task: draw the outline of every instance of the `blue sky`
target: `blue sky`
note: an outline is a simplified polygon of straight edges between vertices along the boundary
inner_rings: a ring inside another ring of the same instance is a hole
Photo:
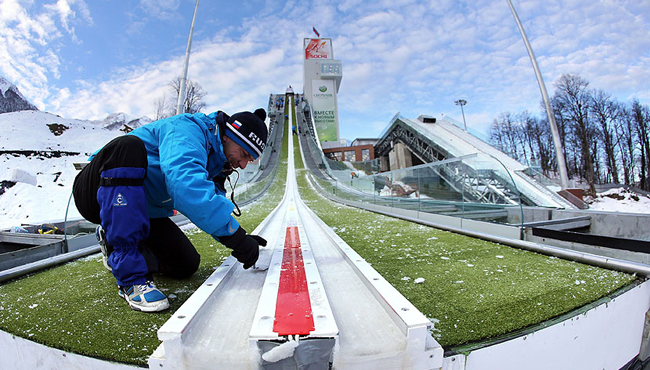
[[[527,53],[506,0],[404,0],[242,1],[201,1],[194,34],[188,77],[201,85],[206,92],[206,112],[220,109],[230,113],[267,105],[269,93],[283,93],[289,84],[298,92],[302,91],[302,39],[313,36],[312,27],[333,41],[334,56],[343,62],[343,78],[338,97],[341,138],[377,137],[397,112],[410,119],[425,114],[437,117],[448,116],[462,122],[461,110],[453,101],[463,98],[469,102],[464,106],[468,128],[484,132],[499,113],[528,111],[540,116],[540,93]],[[131,116],[154,116],[154,101],[166,94],[169,82],[181,73],[195,0],[0,0],[0,74],[18,86],[22,93],[40,109],[69,118],[99,119],[121,111]],[[535,53],[550,95],[554,92],[553,83],[564,73],[576,73],[590,82],[590,87],[604,90],[623,102],[633,98],[650,105],[650,0],[513,0]]]

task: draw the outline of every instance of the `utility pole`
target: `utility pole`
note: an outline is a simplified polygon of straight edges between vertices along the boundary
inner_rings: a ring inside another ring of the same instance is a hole
[[[464,129],[467,133],[467,127],[464,113],[463,106],[467,104],[467,101],[463,99],[460,99],[455,101],[455,104],[460,106],[464,124]]]
[[[507,0],[509,6],[511,10],[519,29],[526,47],[537,78],[538,83],[544,102],[556,151],[556,156],[558,164],[558,168],[560,173],[561,186],[562,190],[568,189],[568,178],[565,158],[563,152],[558,128],[555,120],[554,115],[543,79],[541,74],[534,54],[531,46],[511,0]]]
[[[197,0],[196,3],[193,18],[191,25],[188,41],[182,74],[179,88],[179,92],[176,111],[176,114],[181,114],[183,105],[185,98],[186,82],[191,46],[194,26],[196,18],[198,8],[200,0]]]

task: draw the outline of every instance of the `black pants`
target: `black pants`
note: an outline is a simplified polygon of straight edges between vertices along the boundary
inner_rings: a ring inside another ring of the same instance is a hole
[[[131,134],[114,139],[101,149],[87,166],[76,176],[73,187],[73,194],[77,208],[83,217],[91,222],[101,225],[106,229],[105,224],[112,225],[101,218],[102,208],[98,199],[98,191],[101,187],[125,185],[124,181],[129,181],[125,184],[132,187],[139,186],[145,187],[142,183],[137,183],[132,179],[113,179],[113,184],[102,178],[101,174],[109,173],[114,169],[124,168],[129,169],[147,168],[148,161],[145,146],[141,139]],[[183,278],[191,276],[199,268],[200,256],[189,240],[176,224],[168,218],[153,218],[148,220],[148,232],[141,233],[148,236],[142,238],[136,237],[138,252],[145,258],[147,271],[146,276],[147,280],[151,278],[151,273],[159,272],[174,278]],[[111,238],[106,239],[111,244]],[[107,229],[107,236],[111,234]],[[120,278],[116,275],[119,283]]]

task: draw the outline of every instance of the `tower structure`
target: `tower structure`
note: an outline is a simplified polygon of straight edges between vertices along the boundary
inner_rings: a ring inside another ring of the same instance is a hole
[[[342,77],[342,64],[340,60],[334,60],[332,42],[331,38],[304,38],[304,98],[308,100],[312,109],[313,119],[320,143],[339,141],[339,126],[337,100],[337,95]]]

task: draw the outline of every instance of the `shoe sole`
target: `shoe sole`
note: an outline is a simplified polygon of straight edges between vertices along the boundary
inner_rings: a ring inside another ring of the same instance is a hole
[[[169,308],[169,304],[168,300],[161,301],[153,306],[141,306],[136,304],[129,300],[127,295],[120,290],[118,293],[127,303],[133,310],[143,312],[157,312],[165,310]]]
[[[106,248],[101,242],[100,244],[100,248],[102,255],[102,261],[104,266],[108,271],[112,272],[112,268],[109,266],[108,261],[108,256]]]
[[[102,232],[98,232],[96,231],[95,235],[98,241],[102,255],[102,260],[103,264],[108,271],[112,272],[112,269],[108,263],[108,253],[106,245],[106,243],[104,235],[102,235],[103,230],[102,228]]]

